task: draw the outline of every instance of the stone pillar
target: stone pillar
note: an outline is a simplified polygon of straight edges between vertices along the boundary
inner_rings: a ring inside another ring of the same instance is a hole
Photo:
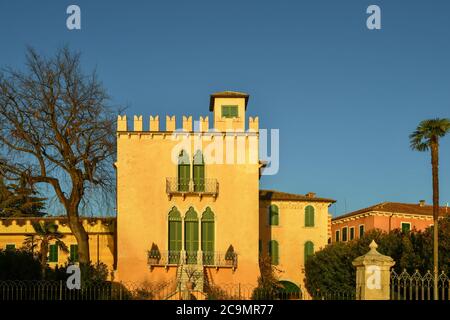
[[[383,255],[376,250],[378,246],[373,240],[370,245],[370,251],[364,255],[356,258],[352,263],[356,268],[356,300],[390,300],[390,269],[395,263],[391,257]]]

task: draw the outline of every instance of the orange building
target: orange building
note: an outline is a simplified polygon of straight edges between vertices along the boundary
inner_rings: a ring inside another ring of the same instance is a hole
[[[332,242],[349,241],[359,238],[366,232],[374,229],[378,229],[389,232],[395,229],[400,229],[404,231],[414,230],[423,230],[433,225],[433,211],[432,206],[426,205],[424,201],[421,201],[417,204],[413,204],[390,202],[385,202],[333,218],[331,224]],[[440,215],[446,215],[449,210],[448,207],[440,207]]]

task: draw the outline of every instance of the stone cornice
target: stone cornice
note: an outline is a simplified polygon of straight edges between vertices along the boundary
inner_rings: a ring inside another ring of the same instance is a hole
[[[372,211],[368,212],[362,213],[352,216],[340,218],[338,217],[332,219],[332,225],[345,223],[346,222],[354,221],[365,217],[372,216],[383,216],[400,218],[404,218],[422,220],[432,220],[433,218],[432,216],[415,214],[402,213],[398,213],[379,211]]]

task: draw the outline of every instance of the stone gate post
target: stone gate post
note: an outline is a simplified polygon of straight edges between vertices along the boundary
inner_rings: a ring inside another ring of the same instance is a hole
[[[364,255],[356,258],[352,263],[356,268],[356,300],[390,300],[390,269],[395,263],[391,257],[383,255],[376,250],[378,246],[373,240],[370,245],[370,251]]]

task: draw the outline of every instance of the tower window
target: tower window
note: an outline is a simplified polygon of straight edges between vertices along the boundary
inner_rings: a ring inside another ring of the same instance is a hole
[[[229,118],[233,118],[238,117],[238,106],[236,105],[222,105],[222,117]]]

